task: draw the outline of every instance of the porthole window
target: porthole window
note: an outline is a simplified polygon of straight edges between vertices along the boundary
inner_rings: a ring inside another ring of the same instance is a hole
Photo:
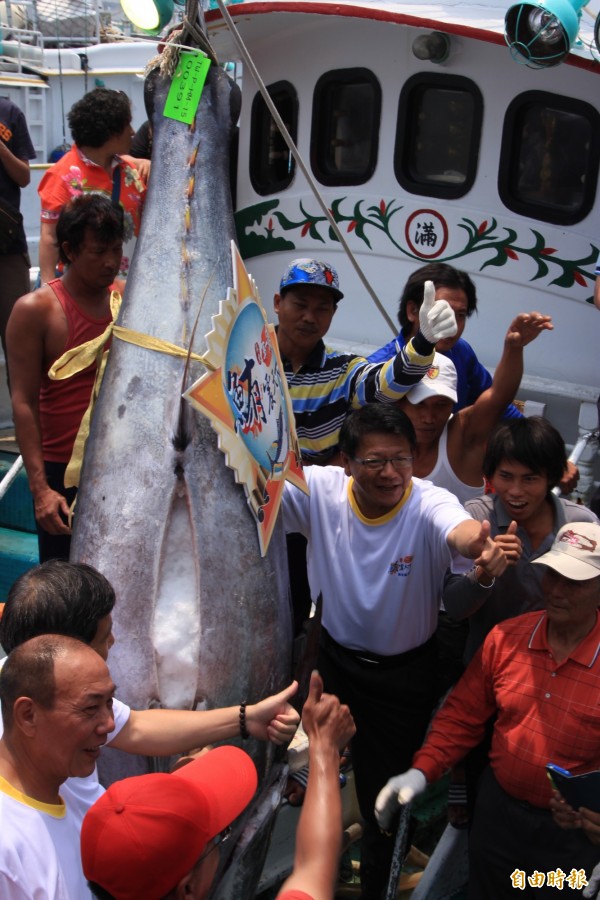
[[[535,91],[522,94],[513,101],[506,112],[502,142],[499,177],[499,193],[504,204],[512,211],[555,224],[568,225],[581,221],[592,209],[595,197],[600,156],[600,116],[594,107],[582,100]]]
[[[314,89],[311,137],[311,164],[314,175],[322,184],[330,186],[363,184],[370,179],[376,167],[381,109],[381,87],[373,73],[363,68],[352,68],[327,72],[319,79]]]
[[[481,93],[475,83],[463,77],[427,73],[411,77],[404,85],[400,96],[394,156],[394,169],[397,180],[407,192],[428,196],[451,199],[463,196],[471,189],[476,174],[483,109]]]
[[[278,192],[289,186],[294,177],[295,161],[276,124],[261,94],[257,93],[253,102],[251,114],[250,158],[250,180],[255,191],[262,196]],[[269,95],[295,143],[297,139],[298,103],[296,91],[289,82],[281,81],[268,87]]]

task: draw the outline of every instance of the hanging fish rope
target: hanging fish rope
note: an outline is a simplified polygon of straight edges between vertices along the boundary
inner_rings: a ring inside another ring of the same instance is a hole
[[[62,144],[61,149],[68,149],[66,138],[65,119],[64,92],[63,80],[62,59],[60,36],[58,1],[55,0],[56,34],[57,51],[59,74],[60,95],[61,103]]]
[[[325,202],[314,179],[308,169],[263,82],[237,28],[230,15],[223,0],[216,0],[218,6],[239,50],[245,65],[250,71],[258,86],[264,101],[296,163],[303,174],[331,228],[347,255],[363,285],[371,297],[377,308],[395,335],[397,334],[397,326],[388,314],[369,281],[363,271]]]

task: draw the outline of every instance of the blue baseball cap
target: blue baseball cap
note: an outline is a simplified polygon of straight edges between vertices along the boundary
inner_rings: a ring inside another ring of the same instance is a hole
[[[336,301],[342,299],[344,295],[339,289],[339,279],[336,270],[329,264],[314,259],[302,258],[292,261],[285,271],[280,284],[280,293],[297,284],[313,284],[330,289]]]

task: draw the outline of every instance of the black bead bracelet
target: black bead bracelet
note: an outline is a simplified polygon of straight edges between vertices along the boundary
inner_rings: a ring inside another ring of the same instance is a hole
[[[250,736],[246,723],[246,711],[247,701],[243,701],[240,705],[239,716],[239,724],[240,734],[243,739],[248,739]]]

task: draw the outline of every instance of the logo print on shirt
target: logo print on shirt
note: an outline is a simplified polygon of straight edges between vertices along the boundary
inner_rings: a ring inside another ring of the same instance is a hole
[[[395,562],[390,564],[388,574],[406,577],[410,572],[413,559],[413,556],[406,556],[398,558]]]

